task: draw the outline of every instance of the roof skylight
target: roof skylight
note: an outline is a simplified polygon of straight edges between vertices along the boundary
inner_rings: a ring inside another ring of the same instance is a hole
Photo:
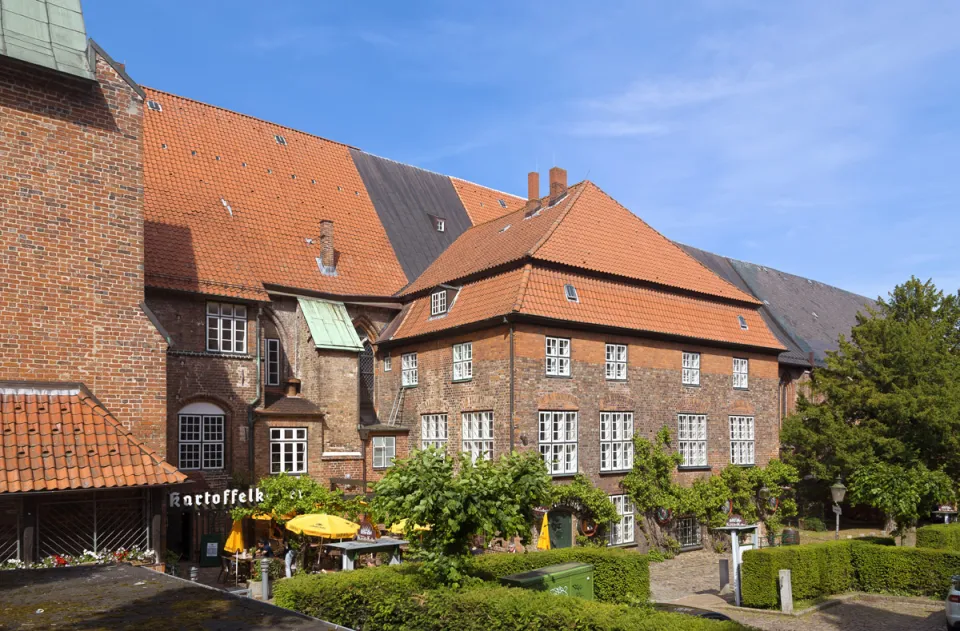
[[[578,292],[575,287],[571,284],[565,284],[564,287],[565,295],[567,300],[573,302],[579,302]]]
[[[511,226],[511,224],[508,224],[503,227],[500,230],[501,233],[506,232]]]
[[[287,142],[284,136],[280,135],[275,135],[275,139],[277,143],[283,146],[287,146]]]
[[[147,103],[149,109],[154,111],[161,112],[162,108],[161,104],[157,101],[149,100]]]
[[[746,321],[744,317],[741,315],[737,316],[740,327],[743,330],[748,330],[748,326]]]
[[[498,199],[498,202],[502,208],[507,208],[507,203],[502,199]]]

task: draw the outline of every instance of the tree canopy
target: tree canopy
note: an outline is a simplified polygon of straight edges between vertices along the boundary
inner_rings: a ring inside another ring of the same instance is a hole
[[[957,295],[946,295],[931,283],[913,278],[891,291],[887,300],[879,299],[877,308],[858,315],[849,339],[840,337],[838,351],[827,354],[826,366],[814,372],[810,397],[801,397],[797,412],[785,421],[780,439],[794,450],[788,460],[802,472],[826,481],[880,462],[909,470],[920,465],[932,471],[943,470],[955,481],[960,475],[960,302]]]

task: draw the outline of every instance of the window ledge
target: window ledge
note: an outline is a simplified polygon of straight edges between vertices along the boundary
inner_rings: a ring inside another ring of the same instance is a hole
[[[174,356],[196,357],[215,358],[237,360],[243,360],[250,361],[254,359],[252,355],[244,353],[233,353],[206,351],[196,351],[177,349],[168,349],[166,354]]]
[[[614,475],[624,475],[630,472],[632,468],[627,469],[607,470],[603,470],[599,471],[599,475],[603,476]]]
[[[730,463],[734,466],[747,469],[756,467],[755,463],[746,464],[742,464]]]
[[[549,379],[572,379],[572,375],[554,375],[546,374],[545,377]]]
[[[612,379],[608,378],[604,380],[612,383],[627,383],[628,379],[624,378],[625,379]]]
[[[683,383],[682,386],[689,388],[699,388],[701,384],[698,383],[696,384]]]
[[[679,466],[677,471],[711,471],[713,466],[708,465],[704,465],[702,466]]]
[[[704,549],[703,543],[690,546],[681,546],[680,551],[681,555],[683,553],[696,551]]]
[[[460,383],[468,383],[473,381],[473,380],[472,376],[471,378],[461,379],[454,379],[450,382],[455,384]]]
[[[571,478],[577,475],[580,472],[563,472],[565,473],[548,474],[553,478]]]
[[[621,549],[632,548],[636,548],[639,544],[635,541],[627,543],[615,544],[608,543],[606,547],[609,548],[617,548]]]
[[[733,390],[744,392],[749,391],[749,387],[745,388],[738,387],[734,387]]]

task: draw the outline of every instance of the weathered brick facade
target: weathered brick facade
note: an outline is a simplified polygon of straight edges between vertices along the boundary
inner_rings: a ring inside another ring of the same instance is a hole
[[[143,278],[142,101],[134,89],[102,57],[96,56],[96,83],[86,82],[4,59],[0,65],[0,311],[0,380],[74,381],[84,383],[116,417],[161,455],[165,453],[166,386],[165,375],[165,341],[139,306],[143,299]]]

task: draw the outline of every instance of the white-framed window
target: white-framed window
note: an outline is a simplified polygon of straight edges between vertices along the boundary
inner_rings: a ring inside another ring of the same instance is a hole
[[[306,459],[307,449],[307,428],[270,428],[271,470],[271,474],[277,474],[282,472],[294,474],[306,473],[307,469]]]
[[[484,411],[482,412],[466,412],[462,414],[462,451],[469,453],[474,462],[481,459],[492,460],[493,456],[493,411]]]
[[[418,385],[418,364],[417,353],[406,353],[401,355],[402,378],[402,387],[412,387]]]
[[[627,346],[622,344],[608,344],[606,346],[606,365],[605,374],[607,380],[626,380],[627,376]]]
[[[383,371],[388,372],[392,371],[392,356],[388,355],[383,356]]]
[[[577,472],[577,463],[578,413],[561,411],[539,411],[539,447],[541,455],[551,475],[569,475]]]
[[[632,469],[633,463],[633,425],[634,415],[630,412],[600,412],[600,471],[619,471]]]
[[[462,381],[471,380],[473,375],[472,370],[472,342],[466,342],[453,345],[453,381]]]
[[[224,428],[225,422],[223,414],[211,415],[187,413],[180,413],[179,418],[179,455],[178,468],[183,470],[216,469],[224,469]]]
[[[445,314],[447,311],[447,294],[446,290],[440,290],[431,294],[431,316],[435,316]]]
[[[546,345],[545,349],[546,361],[546,375],[553,376],[570,376],[570,338],[546,337]]]
[[[698,414],[678,414],[678,436],[679,452],[684,457],[680,467],[698,467],[707,466],[707,416]]]
[[[280,386],[281,365],[280,352],[280,339],[268,338],[265,341],[266,350],[265,357],[266,386]]]
[[[635,508],[633,503],[627,495],[612,495],[610,498],[616,508],[619,515],[620,519],[611,523],[608,537],[610,545],[621,545],[635,542]]]
[[[695,517],[683,517],[677,519],[675,528],[676,538],[682,548],[690,548],[702,545],[701,530],[701,526]]]
[[[447,440],[448,436],[447,429],[447,414],[425,414],[421,416],[421,445],[422,449],[433,447],[442,452],[446,451]]]
[[[436,218],[435,222],[436,230],[439,232],[444,232],[445,230],[445,220],[441,218]]]
[[[373,469],[382,469],[392,466],[392,461],[396,455],[396,436],[373,436]]]
[[[738,465],[751,465],[755,464],[754,416],[730,416],[730,463]]]
[[[700,353],[690,352],[682,352],[682,381],[683,385],[700,385]]]
[[[246,342],[247,310],[246,306],[227,303],[208,302],[206,307],[207,337],[207,350],[212,352],[233,353],[246,353]]]
[[[748,389],[749,360],[744,358],[733,358],[733,387],[737,389]]]

